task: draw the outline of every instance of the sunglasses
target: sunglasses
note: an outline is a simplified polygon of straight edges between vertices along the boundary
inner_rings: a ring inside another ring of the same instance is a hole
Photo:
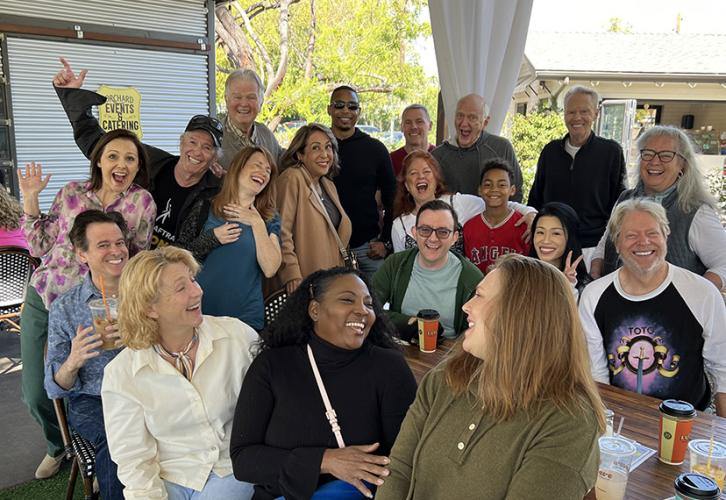
[[[331,103],[335,109],[344,109],[346,106],[350,111],[355,111],[359,109],[360,107],[358,102],[352,101],[344,101],[336,100]]]
[[[417,234],[425,238],[429,237],[435,232],[437,237],[442,240],[447,239],[454,231],[450,229],[441,227],[439,228],[433,228],[429,226],[425,225],[421,225],[416,227]]]
[[[215,118],[205,115],[196,115],[191,118],[188,124],[188,128],[196,128],[201,127],[205,125],[212,128],[217,131],[222,135],[224,131],[224,127],[220,121]]]

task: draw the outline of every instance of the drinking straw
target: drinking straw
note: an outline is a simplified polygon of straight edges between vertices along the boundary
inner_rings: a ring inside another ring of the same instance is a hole
[[[714,444],[715,428],[715,421],[712,421],[711,426],[711,433],[709,445],[709,451],[707,461],[706,469],[707,473],[710,473],[712,456]]]
[[[106,315],[106,319],[110,324],[111,320],[111,317],[110,308],[106,298],[104,283],[102,275],[100,275],[99,278],[100,285],[101,287],[102,301],[104,305]]]
[[[616,434],[615,435],[619,437],[620,436],[624,421],[624,416],[621,416]]]

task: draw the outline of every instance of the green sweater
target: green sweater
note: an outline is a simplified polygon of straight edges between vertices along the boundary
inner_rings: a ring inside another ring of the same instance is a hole
[[[414,248],[395,253],[387,257],[383,265],[373,276],[372,285],[379,300],[384,304],[388,302],[390,307],[386,314],[400,331],[405,330],[410,316],[401,313],[401,307],[411,276],[414,262],[418,254],[418,248]],[[462,305],[471,298],[478,284],[484,277],[480,270],[467,259],[457,254],[450,252],[450,258],[455,257],[459,259],[462,265],[456,292],[454,329],[458,335],[467,328],[466,316],[461,309]],[[437,301],[432,297],[432,309]]]
[[[504,423],[496,424],[476,404],[473,396],[455,398],[445,381],[444,372],[439,367],[426,375],[422,381],[415,400],[408,412],[391,453],[390,475],[377,491],[376,500],[422,500],[426,499],[491,500],[505,499],[510,500],[581,500],[595,484],[599,459],[597,422],[594,413],[574,409],[572,414],[558,410],[554,405],[546,404],[538,411],[517,415]]]

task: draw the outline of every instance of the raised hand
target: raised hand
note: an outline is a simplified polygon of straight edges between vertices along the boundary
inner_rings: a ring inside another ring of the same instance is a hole
[[[229,222],[215,228],[214,228],[213,232],[218,241],[222,244],[226,244],[231,243],[238,240],[240,236],[242,230],[237,223],[229,223]]]
[[[515,228],[525,223],[527,227],[525,231],[522,235],[522,239],[526,244],[530,243],[532,232],[532,224],[538,212],[531,212],[521,217],[515,224]]]
[[[18,175],[19,187],[24,197],[36,197],[42,190],[46,188],[51,177],[51,173],[43,177],[42,168],[42,164],[33,162],[25,165],[25,173],[23,173],[22,169],[18,169]]]
[[[75,74],[68,61],[64,58],[60,56],[60,61],[63,65],[63,68],[53,77],[53,85],[62,88],[81,88],[84,82],[87,73],[87,69],[82,69],[78,75]]]
[[[577,267],[579,263],[583,260],[584,256],[580,255],[574,262],[571,262],[572,255],[573,251],[569,251],[566,258],[565,265],[563,272],[569,281],[573,284],[577,284]]]
[[[324,453],[321,465],[321,473],[328,473],[356,487],[366,498],[373,498],[372,493],[362,481],[366,481],[371,484],[380,485],[384,482],[383,478],[388,476],[390,472],[385,466],[391,462],[387,457],[372,454],[379,446],[378,442],[370,445],[356,446],[348,446],[344,448],[327,449]]]
[[[91,326],[85,328],[79,326],[75,336],[71,342],[71,350],[67,362],[70,369],[77,370],[84,366],[88,359],[98,356],[100,353],[99,349],[103,343],[100,332],[92,333],[95,327]]]

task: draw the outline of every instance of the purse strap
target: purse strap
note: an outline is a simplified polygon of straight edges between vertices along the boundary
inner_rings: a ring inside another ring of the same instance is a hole
[[[337,415],[331,404],[326,390],[321,377],[310,345],[307,345],[307,352],[310,363],[326,410],[325,415],[328,420],[337,442],[339,448],[344,448],[345,446],[340,427],[337,420]]]

